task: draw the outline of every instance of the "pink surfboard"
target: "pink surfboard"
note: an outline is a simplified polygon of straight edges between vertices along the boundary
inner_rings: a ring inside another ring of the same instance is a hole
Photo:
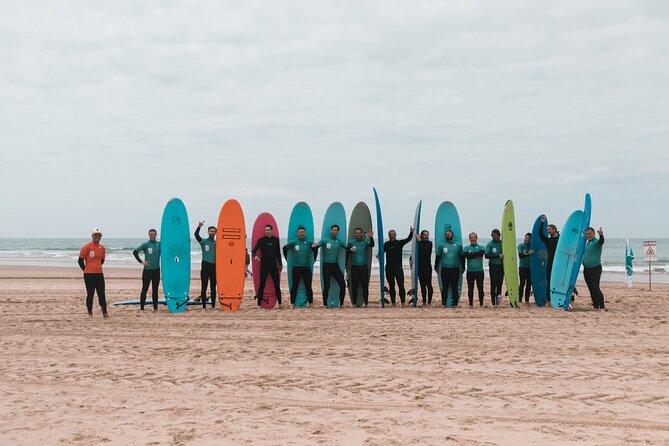
[[[256,243],[260,238],[265,236],[264,227],[269,224],[273,227],[273,235],[280,239],[278,226],[273,216],[266,212],[259,214],[254,223],[252,231],[252,244],[251,248],[255,247]],[[261,307],[271,309],[276,305],[277,299],[276,293],[273,282],[270,275],[268,275],[265,283],[264,296],[261,297]],[[255,294],[257,295],[260,283],[260,261],[256,261],[252,256],[251,262],[252,266],[253,279]],[[256,254],[259,258],[261,254],[259,251]]]

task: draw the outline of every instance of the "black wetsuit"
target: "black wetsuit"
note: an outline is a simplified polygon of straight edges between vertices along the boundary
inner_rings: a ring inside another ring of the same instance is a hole
[[[523,295],[525,295],[525,302],[529,302],[531,291],[531,271],[529,267],[519,267],[519,302],[522,302],[523,298]],[[523,254],[522,252],[518,252],[518,259],[526,258],[530,256],[530,254]]]
[[[387,280],[389,287],[389,292],[392,305],[396,302],[395,298],[396,294],[395,287],[396,282],[399,290],[400,300],[403,305],[405,301],[404,275],[402,265],[402,254],[403,246],[410,242],[413,236],[413,231],[411,231],[408,237],[403,240],[386,241],[384,244],[384,251],[386,255],[385,271]]]
[[[547,250],[547,263],[546,267],[547,277],[547,301],[550,302],[550,287],[552,268],[554,257],[555,255],[559,237],[559,234],[554,237],[547,237],[543,235],[545,222],[543,220],[540,225],[538,233],[541,239],[546,246]]]
[[[427,303],[431,304],[433,295],[432,276],[432,267],[431,258],[433,247],[432,241],[428,240],[418,240],[418,278],[421,290],[423,306]]]
[[[278,303],[281,304],[281,297],[279,269],[282,265],[280,242],[277,236],[268,237],[263,235],[256,243],[252,250],[253,257],[260,250],[260,272],[258,293],[257,294],[258,300],[257,304],[260,305],[264,299],[264,292],[267,276],[270,275],[272,279]]]

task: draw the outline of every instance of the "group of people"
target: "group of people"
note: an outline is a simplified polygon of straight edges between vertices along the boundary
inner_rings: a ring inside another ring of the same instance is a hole
[[[255,298],[259,307],[262,303],[268,275],[272,280],[278,304],[282,307],[280,277],[283,267],[282,254],[285,259],[292,255],[292,285],[290,291],[291,306],[295,306],[299,285],[303,282],[306,292],[308,305],[313,305],[312,266],[322,248],[323,306],[326,306],[332,279],[339,285],[339,304],[344,305],[346,284],[339,262],[341,253],[345,253],[347,271],[350,267],[351,284],[349,293],[352,305],[368,307],[369,277],[368,253],[375,246],[372,229],[355,228],[353,239],[344,244],[338,236],[340,228],[335,224],[330,229],[330,236],[317,242],[307,239],[305,227],[299,226],[294,237],[282,247],[270,224],[265,226],[265,236],[258,239],[251,252],[254,260],[260,264],[259,285]],[[433,305],[432,269],[441,275],[441,305],[447,306],[450,291],[453,306],[459,306],[459,290],[462,274],[466,271],[467,292],[470,307],[474,305],[474,287],[477,289],[479,305],[484,306],[484,277],[483,258],[488,259],[491,304],[495,306],[500,305],[504,277],[501,232],[495,228],[491,233],[492,240],[484,246],[479,244],[476,232],[469,233],[469,245],[463,246],[454,239],[454,232],[447,228],[444,235],[446,239],[435,249],[435,261],[431,262],[433,247],[429,231],[423,230],[417,236],[417,273],[423,305]],[[86,302],[88,314],[92,316],[94,294],[97,292],[103,316],[108,317],[102,268],[105,258],[105,248],[100,242],[103,233],[97,227],[91,234],[92,240],[81,248],[78,263],[83,271],[87,294]],[[406,303],[402,254],[404,247],[414,238],[414,228],[410,227],[407,238],[398,240],[395,229],[388,232],[388,240],[383,244],[385,255],[385,269],[391,306],[395,306],[398,293],[401,307]],[[155,228],[148,231],[149,239],[134,250],[133,255],[143,266],[140,309],[144,311],[149,285],[152,289],[152,301],[154,312],[158,307],[158,287],[160,279],[160,245]],[[593,228],[587,228],[583,260],[584,276],[595,309],[605,309],[604,296],[600,288],[602,270],[601,255],[604,238],[602,227],[597,232],[597,237]],[[202,250],[200,298],[204,309],[208,299],[215,308],[216,296],[216,227],[209,226],[206,240],[199,235],[204,222],[200,222],[194,234]],[[529,302],[531,290],[530,258],[536,254],[530,247],[532,233],[527,233],[517,248],[519,263],[519,301]],[[546,220],[543,216],[539,233],[547,249],[546,266],[548,284],[559,237],[558,229],[552,223],[546,227],[548,236],[543,235]],[[362,300],[358,299],[358,291],[362,289]],[[207,299],[208,287],[211,298]],[[247,266],[250,259],[247,251]],[[550,302],[550,291],[546,299]]]

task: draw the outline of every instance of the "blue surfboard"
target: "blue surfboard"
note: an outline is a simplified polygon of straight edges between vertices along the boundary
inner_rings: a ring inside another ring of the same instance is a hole
[[[412,261],[411,270],[412,288],[411,292],[413,293],[413,306],[417,307],[418,291],[418,244],[416,238],[416,234],[420,234],[420,220],[422,205],[422,199],[417,206],[413,223],[414,229],[414,236],[411,243],[411,255]]]
[[[330,229],[332,225],[337,224],[340,228],[337,238],[343,246],[346,246],[346,215],[343,205],[339,202],[334,202],[327,209],[324,217],[321,234],[321,239],[325,239],[330,237]],[[336,281],[331,280],[329,292],[326,301],[328,307],[338,307],[340,304],[339,296],[340,288]],[[340,248],[339,252],[338,263],[341,271],[344,272],[346,259],[346,251]],[[320,247],[320,268],[321,290],[323,291],[324,287],[323,272],[323,256],[324,248]]]
[[[572,213],[566,221],[559,238],[553,263],[550,283],[551,303],[551,307],[566,309],[569,304],[574,285],[571,281],[577,258],[578,249],[581,242],[581,230],[584,214],[582,210],[577,210]]]
[[[293,208],[290,215],[287,236],[288,241],[297,238],[297,230],[299,226],[305,227],[306,239],[313,243],[314,239],[314,224],[312,212],[308,204],[304,202],[298,202]],[[303,280],[300,280],[295,301],[295,306],[301,308],[306,307],[308,302],[306,287]],[[293,265],[293,256],[294,254],[292,250],[288,250],[287,255],[287,269],[289,289],[292,289],[293,283],[292,275]],[[314,267],[313,255],[310,258],[310,267],[313,275],[313,265]]]
[[[462,246],[462,236],[460,220],[458,212],[454,204],[448,200],[440,204],[437,211],[435,219],[434,243],[435,247],[435,253],[439,246],[446,241],[445,236],[445,231],[449,229],[453,232],[454,240]],[[453,298],[451,290],[449,288],[447,298],[447,307],[453,307]],[[459,280],[458,293],[456,299],[459,303],[460,296],[462,289],[462,273]],[[441,270],[441,266],[439,264],[437,274],[440,290],[442,289]]]
[[[384,237],[382,215],[380,204],[377,192],[375,188],[373,189],[375,200],[377,227],[378,252],[377,257],[379,264],[380,285],[381,307],[384,308],[385,296],[385,269],[384,246]]]
[[[583,220],[581,226],[579,243],[577,247],[576,258],[570,279],[570,284],[573,290],[577,281],[584,253],[586,239],[585,238],[585,232],[590,225],[591,213],[591,198],[589,193],[586,193],[585,197],[583,215]],[[565,310],[568,310],[569,302],[565,303]]]
[[[173,198],[166,205],[163,213],[161,227],[161,256],[163,288],[169,312],[181,312],[185,310],[189,299],[190,276],[191,268],[190,237],[190,231],[187,212],[184,204],[179,198]]]
[[[539,231],[543,215],[539,215],[535,221],[533,226],[530,247],[535,252],[530,257],[530,268],[531,280],[534,297],[535,302],[537,306],[541,307],[545,306],[546,302],[548,288],[547,279],[547,262],[548,254],[546,246],[540,236]],[[547,229],[548,221],[543,227],[543,235],[547,237]]]

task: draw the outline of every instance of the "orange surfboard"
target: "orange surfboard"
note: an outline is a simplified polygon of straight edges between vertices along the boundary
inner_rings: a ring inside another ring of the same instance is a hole
[[[244,215],[241,206],[238,201],[231,199],[224,203],[219,214],[216,241],[216,274],[217,290],[221,311],[236,311],[241,307],[244,289],[246,269],[246,236]]]

